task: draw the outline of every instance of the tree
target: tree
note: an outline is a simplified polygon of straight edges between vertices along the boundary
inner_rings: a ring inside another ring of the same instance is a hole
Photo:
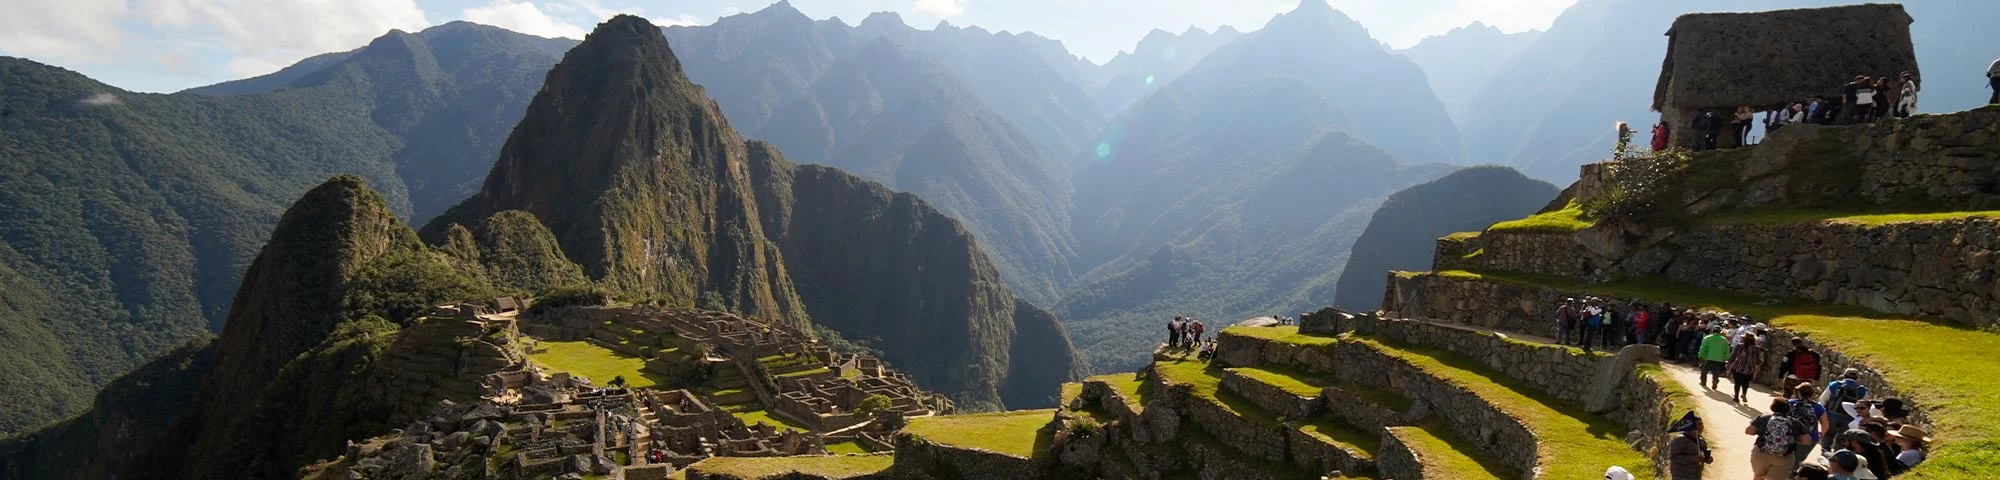
[[[864,415],[871,414],[875,412],[887,409],[894,405],[891,399],[881,394],[872,394],[860,401],[855,410],[856,412]]]
[[[618,375],[613,378],[608,384],[609,386],[618,388],[622,388],[627,384],[627,380],[622,375]]]

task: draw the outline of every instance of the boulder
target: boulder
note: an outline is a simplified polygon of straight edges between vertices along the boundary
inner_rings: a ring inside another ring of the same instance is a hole
[[[505,413],[501,411],[498,406],[488,403],[481,403],[460,417],[460,422],[476,422],[482,420],[497,420],[505,417]]]
[[[470,433],[461,431],[450,434],[444,437],[439,443],[440,448],[446,451],[450,451],[457,450],[467,444],[470,439]]]

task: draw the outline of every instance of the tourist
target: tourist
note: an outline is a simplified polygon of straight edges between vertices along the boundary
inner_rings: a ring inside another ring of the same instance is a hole
[[[1996,59],[1989,67],[1986,72],[1988,78],[1989,88],[1992,92],[1987,104],[2000,104],[2000,59]]]
[[[1728,341],[1721,333],[1720,329],[1711,329],[1708,335],[1701,340],[1701,344],[1697,356],[1702,363],[1700,373],[1700,382],[1711,390],[1717,389],[1721,380],[1725,362],[1729,359],[1730,347]]]
[[[1859,382],[1859,369],[1847,368],[1839,379],[1829,383],[1819,399],[1819,403],[1827,407],[1830,423],[1837,428],[1845,428],[1856,421],[1857,414],[1852,411],[1850,405],[1865,398],[1868,391],[1867,387]],[[1830,437],[1822,440],[1822,446],[1831,449],[1834,441]]]
[[[1787,114],[1788,118],[1786,124],[1796,124],[1805,123],[1808,119],[1805,105],[1802,103],[1793,103],[1790,108]]]
[[[1853,452],[1843,450],[1834,453],[1829,457],[1828,466],[1831,470],[1829,479],[1836,480],[1859,480],[1857,473],[1862,467],[1860,457]]]
[[[1755,112],[1750,106],[1740,106],[1736,111],[1732,125],[1733,129],[1732,133],[1735,137],[1734,146],[1739,147],[1750,146],[1749,134],[1753,126],[1755,118]]]
[[[1807,121],[1824,124],[1823,120],[1827,106],[1822,98],[1818,97],[1813,97],[1808,100],[1806,115]]]
[[[1712,462],[1713,458],[1709,448],[1702,436],[1702,421],[1690,411],[1682,419],[1671,426],[1668,433],[1682,433],[1669,441],[1667,447],[1670,460],[1668,471],[1671,480],[1698,480],[1702,478],[1702,472],[1705,465]]]
[[[1903,400],[1897,397],[1889,397],[1884,399],[1879,403],[1881,412],[1880,416],[1884,420],[1891,423],[1901,424],[1905,424],[1909,423],[1908,419],[1909,413]]]
[[[1816,389],[1811,383],[1798,383],[1791,391],[1788,414],[1795,420],[1800,421],[1808,427],[1810,440],[1816,445],[1831,426],[1826,414],[1826,408],[1814,400]],[[1794,466],[1804,463],[1812,447],[1809,445],[1794,451]]]
[[[1625,343],[1628,345],[1639,344],[1645,337],[1647,331],[1650,326],[1651,313],[1643,303],[1635,306],[1631,315],[1630,327],[1627,331]]]
[[[1925,446],[1931,441],[1925,430],[1914,425],[1904,424],[1899,429],[1888,434],[1897,447],[1899,453],[1893,458],[1905,469],[1916,467],[1927,459],[1927,455],[1924,451]]]
[[[1791,404],[1782,399],[1774,399],[1769,407],[1771,413],[1754,419],[1745,430],[1745,434],[1757,436],[1751,458],[1752,474],[1758,479],[1783,479],[1790,476],[1795,462],[1793,456],[1794,451],[1804,445],[1810,445],[1810,437],[1806,432],[1806,428],[1787,414]]]
[[[1667,142],[1669,131],[1665,122],[1658,122],[1652,128],[1652,138],[1650,144],[1652,151],[1656,152],[1664,150],[1668,148]]]
[[[1794,480],[1829,480],[1831,477],[1825,466],[1817,464],[1805,464],[1800,466],[1794,475]]]
[[[1836,449],[1835,457],[1842,451],[1856,455],[1859,461],[1857,468],[1853,471],[1860,477],[1886,478],[1888,470],[1888,457],[1878,453],[1878,447],[1874,437],[1864,430],[1860,429],[1850,429],[1835,436]]]
[[[1604,309],[1597,304],[1595,299],[1585,299],[1583,324],[1580,335],[1580,344],[1587,352],[1592,350],[1593,337],[1600,328],[1603,323]]]
[[[1745,403],[1751,386],[1751,378],[1756,372],[1763,357],[1762,348],[1756,341],[1755,337],[1746,335],[1732,348],[1727,361],[1727,367],[1730,374],[1733,388],[1733,397],[1737,403]]]
[[[1698,151],[1706,150],[1710,142],[1709,132],[1710,112],[1708,109],[1701,109],[1694,113],[1689,126],[1690,131],[1696,135],[1693,147],[1693,150]]]
[[[1559,345],[1568,345],[1572,340],[1571,334],[1577,327],[1579,313],[1575,306],[1575,298],[1565,298],[1555,312],[1556,338]]]
[[[1621,331],[1619,330],[1622,318],[1614,305],[1607,303],[1601,315],[1601,321],[1599,334],[1601,339],[1602,347],[1606,350],[1611,350],[1622,337]]]
[[[1842,87],[1843,101],[1843,108],[1840,118],[1840,124],[1850,124],[1864,122],[1868,111],[1872,106],[1874,92],[1872,87],[1874,82],[1868,77],[1863,74]]]
[[[1201,341],[1205,332],[1205,326],[1200,320],[1195,320],[1192,325],[1192,333],[1193,341],[1197,342]]]
[[[1707,118],[1706,124],[1708,130],[1704,132],[1705,138],[1705,150],[1711,150],[1718,147],[1718,140],[1727,121],[1721,114],[1714,110],[1709,110],[1704,114]]]
[[[1169,322],[1168,327],[1169,333],[1167,345],[1169,349],[1178,348],[1181,337],[1182,323],[1181,317],[1177,316]]]
[[[1861,427],[1870,437],[1869,447],[1873,449],[1865,454],[1872,460],[1879,459],[1880,466],[1875,471],[1882,473],[1884,478],[1892,477],[1906,472],[1907,468],[1895,460],[1900,452],[1889,433],[1889,429],[1886,423],[1875,420],[1862,422]]]
[[[1898,95],[1900,99],[1897,105],[1896,110],[1898,118],[1907,118],[1914,114],[1917,107],[1917,98],[1920,88],[1913,75],[1908,72],[1902,72],[1900,76],[1901,83]]]
[[[1873,109],[1870,118],[1871,123],[1885,117],[1889,112],[1889,108],[1894,104],[1895,99],[1889,97],[1889,92],[1893,91],[1889,79],[1886,75],[1882,77],[1877,77],[1873,86]]]
[[[1803,339],[1795,337],[1791,341],[1793,349],[1787,353],[1780,370],[1787,380],[1783,384],[1789,385],[1801,382],[1818,382],[1820,371],[1819,356],[1816,352],[1807,347]]]
[[[1687,359],[1695,365],[1699,365],[1701,360],[1697,354],[1699,345],[1706,331],[1703,316],[1690,309],[1682,314],[1687,320],[1683,326],[1680,335],[1679,350],[1682,357]]]
[[[1621,466],[1611,466],[1605,471],[1604,480],[1634,480],[1635,478],[1629,471]]]

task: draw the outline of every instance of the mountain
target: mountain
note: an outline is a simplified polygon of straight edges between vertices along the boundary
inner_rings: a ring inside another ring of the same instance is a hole
[[[1354,242],[1346,265],[1339,278],[1333,304],[1352,311],[1367,311],[1379,308],[1389,271],[1427,271],[1432,267],[1431,256],[1436,239],[1455,232],[1478,231],[1496,222],[1521,218],[1533,213],[1559,193],[1554,185],[1526,177],[1509,167],[1486,165],[1461,169],[1434,180],[1392,193],[1373,214],[1366,227]]]
[[[1058,310],[1095,369],[1110,371],[1142,364],[1157,339],[1157,324],[1174,315],[1191,315],[1216,324],[1328,303],[1349,247],[1383,194],[1444,174],[1450,168],[1441,164],[1407,165],[1353,135],[1349,119],[1311,86],[1292,78],[1269,77],[1222,91],[1196,91],[1182,81],[1169,85],[1130,110],[1123,136],[1079,171],[1073,230],[1086,242],[1081,259],[1094,266],[1065,296]]]
[[[1426,37],[1417,44],[1400,52],[1423,69],[1432,89],[1455,118],[1461,118],[1477,91],[1515,55],[1539,38],[1542,32],[1535,30],[1509,34],[1478,21],[1466,26],[1452,29],[1444,34]]]
[[[1215,92],[1254,84],[1267,76],[1301,80],[1351,120],[1354,134],[1405,162],[1458,162],[1463,156],[1458,132],[1445,108],[1429,88],[1425,73],[1407,58],[1393,53],[1373,38],[1363,26],[1319,0],[1303,0],[1296,10],[1275,16],[1260,31],[1248,33],[1209,54],[1183,76],[1173,82],[1195,91]]]
[[[438,211],[468,193],[457,185],[479,178],[555,56],[552,41],[483,26],[455,22],[416,33],[392,32],[355,51],[317,57],[270,76],[169,95],[126,92],[69,71],[18,58],[0,59],[0,146],[0,285],[0,354],[0,367],[18,374],[0,376],[0,401],[16,406],[0,413],[0,436],[72,415],[88,404],[89,395],[121,373],[222,324],[241,276],[288,202],[332,174],[357,173],[377,187],[390,210],[404,214]]]
[[[1176,34],[1157,29],[1151,31],[1129,52],[1120,52],[1102,67],[1108,79],[1093,95],[1100,110],[1112,113],[1122,112],[1140,99],[1173,81],[1215,50],[1241,36],[1241,32],[1230,26],[1224,25],[1213,32],[1190,26],[1186,31]]]
[[[851,28],[837,20],[813,21],[783,2],[757,12],[727,17],[707,27],[669,27],[665,33],[696,83],[706,86],[746,135],[773,143],[800,162],[833,166],[920,196],[945,213],[961,220],[977,235],[1014,291],[1040,305],[1052,305],[1060,290],[1072,280],[1075,243],[1067,231],[1070,189],[1067,168],[1053,154],[1053,145],[1082,141],[1074,138],[1038,139],[1034,131],[1089,137],[1103,120],[1089,111],[1078,116],[1063,102],[1088,104],[1088,99],[1036,53],[1042,49],[1026,35],[993,34],[967,29],[914,30],[892,14],[878,14]]]
[[[220,338],[188,344],[112,382],[86,414],[0,445],[0,474],[20,478],[271,478],[291,475],[306,462],[338,452],[346,440],[379,434],[398,421],[386,392],[401,389],[376,366],[403,332],[417,328],[416,316],[433,305],[475,297],[480,291],[421,243],[415,233],[395,217],[383,196],[368,188],[361,178],[342,174],[309,191],[287,210],[247,272]]]
[[[1648,108],[1661,61],[1665,56],[1667,30],[1678,15],[1696,12],[1754,11],[1856,4],[1852,1],[1788,0],[1749,4],[1716,0],[1653,2],[1638,0],[1582,0],[1558,17],[1544,35],[1522,51],[1481,87],[1460,123],[1472,161],[1511,165],[1533,178],[1565,183],[1576,177],[1576,166],[1605,159],[1614,141],[1613,122],[1627,121],[1641,131],[1660,117]],[[1932,2],[1910,2],[1906,9],[1915,20],[1911,30],[1924,80],[1919,110],[1930,112],[1956,111],[1974,107],[1985,98],[1982,69],[1994,59],[1991,45],[2000,44],[2000,31],[1979,25],[1977,20],[2000,15],[2000,4],[1966,0],[1945,0]]]
[[[602,24],[554,68],[500,154],[481,191],[432,221],[423,231],[426,238],[441,242],[454,225],[468,225],[502,211],[523,210],[547,226],[568,258],[580,264],[587,275],[625,298],[708,305],[805,327],[817,324],[877,350],[921,383],[974,408],[998,408],[1004,400],[1042,394],[1074,374],[1076,361],[1061,328],[1013,295],[966,228],[918,198],[827,167],[793,165],[767,143],[744,141],[702,87],[694,85],[659,30],[639,17],[619,16]],[[1016,342],[1032,346],[1037,357],[1011,357]]]

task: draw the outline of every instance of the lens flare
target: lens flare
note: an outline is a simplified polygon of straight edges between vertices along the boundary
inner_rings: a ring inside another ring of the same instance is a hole
[[[1177,54],[1176,48],[1169,46],[1164,49],[1161,53],[1161,57],[1166,60],[1172,60]]]
[[[1147,75],[1144,79],[1144,84],[1149,86],[1155,83],[1155,75]]]
[[[1100,158],[1108,158],[1112,152],[1112,146],[1108,143],[1101,143],[1096,146],[1095,153]]]

